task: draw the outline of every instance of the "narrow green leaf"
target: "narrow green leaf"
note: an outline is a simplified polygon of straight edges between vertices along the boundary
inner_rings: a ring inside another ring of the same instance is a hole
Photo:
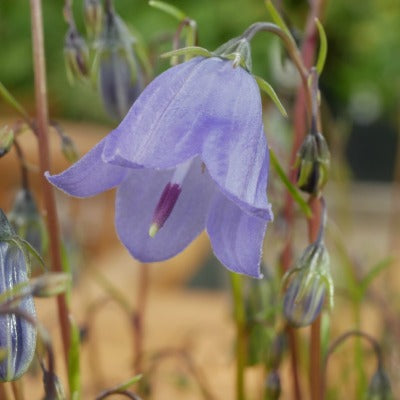
[[[293,39],[293,38],[289,29],[277,10],[274,6],[271,0],[265,0],[265,4],[272,18],[273,22],[281,28],[287,35]]]
[[[121,291],[96,269],[91,269],[89,270],[97,284],[118,304],[120,305],[121,309],[125,311],[129,316],[133,313],[129,302],[122,291]]]
[[[76,323],[70,318],[70,335],[71,339],[70,346],[68,354],[68,377],[70,392],[70,396],[71,400],[79,400],[80,398],[81,385],[80,380],[80,334],[79,329]]]
[[[369,270],[367,274],[362,280],[360,284],[362,295],[364,295],[366,291],[375,278],[384,270],[390,266],[393,262],[393,258],[389,257],[386,258],[375,265]]]
[[[27,121],[30,121],[30,117],[28,113],[26,111],[21,105],[8,90],[0,81],[0,94],[6,102],[22,115]]]
[[[187,17],[185,13],[178,8],[165,2],[161,1],[150,0],[149,3],[150,6],[160,10],[170,15],[179,21],[179,22],[184,20]]]
[[[318,29],[320,42],[318,55],[316,67],[317,71],[320,76],[322,72],[325,64],[327,53],[327,39],[325,31],[322,24],[321,23],[318,18],[315,18],[315,22],[316,24]]]
[[[271,85],[262,78],[258,76],[253,75],[257,83],[261,90],[265,92],[273,101],[278,108],[282,115],[286,118],[288,116],[286,111],[284,107],[280,101],[278,96],[274,90]]]
[[[121,391],[126,390],[131,386],[136,383],[141,379],[143,375],[142,374],[138,374],[126,381],[116,386],[115,389],[117,391]]]
[[[191,56],[195,56],[212,57],[212,53],[210,52],[206,49],[201,47],[193,46],[188,46],[190,47],[186,47],[168,52],[164,53],[159,56],[162,58],[166,58],[173,57],[190,55]]]
[[[290,181],[280,164],[274,152],[270,146],[270,157],[271,163],[278,175],[289,192],[292,196],[294,200],[300,207],[304,214],[309,218],[313,215],[310,208],[306,201],[303,198],[300,193],[294,185]]]

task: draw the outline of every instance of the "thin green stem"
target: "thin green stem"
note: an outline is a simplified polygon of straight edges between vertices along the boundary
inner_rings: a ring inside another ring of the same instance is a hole
[[[234,316],[236,327],[236,400],[245,400],[245,386],[244,377],[246,358],[246,343],[245,320],[245,311],[243,299],[243,277],[239,274],[231,272],[230,275],[234,309]]]
[[[48,183],[44,176],[45,171],[50,170],[50,156],[48,139],[49,127],[45,63],[43,25],[41,0],[30,0],[32,32],[35,87],[36,113],[36,128],[38,140],[40,169],[40,173],[46,218],[49,241],[51,264],[54,272],[63,272],[61,256],[61,249],[59,228],[54,194],[52,186]],[[65,360],[68,370],[68,357],[70,342],[70,326],[68,316],[69,312],[65,294],[57,296],[58,312]]]

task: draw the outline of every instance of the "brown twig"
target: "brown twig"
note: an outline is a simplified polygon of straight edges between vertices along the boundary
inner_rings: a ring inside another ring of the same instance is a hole
[[[46,80],[42,13],[41,0],[30,0],[32,33],[35,87],[36,114],[37,130],[39,149],[40,172],[46,219],[49,241],[50,254],[53,271],[58,272],[62,272],[60,237],[56,207],[53,189],[44,177],[44,173],[50,169],[50,165],[48,135],[48,110]],[[66,365],[68,365],[68,353],[70,345],[70,326],[68,316],[69,312],[65,294],[57,296],[59,321],[61,332]]]

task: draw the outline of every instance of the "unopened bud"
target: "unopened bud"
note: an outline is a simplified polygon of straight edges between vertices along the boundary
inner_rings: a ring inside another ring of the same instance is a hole
[[[324,137],[321,133],[316,133],[314,134],[308,134],[304,140],[298,152],[295,166],[299,169],[298,174],[297,184],[300,189],[311,194],[316,194],[323,188],[327,181],[330,162],[330,152]]]
[[[70,283],[70,276],[66,273],[48,273],[41,276],[31,280],[30,284],[31,290],[32,295],[36,297],[46,297],[55,296],[65,292],[68,288]]]
[[[85,41],[79,34],[75,27],[71,26],[67,32],[65,37],[64,50],[64,54],[67,72],[68,77],[72,84],[73,80],[74,82],[74,78],[81,79],[86,79],[89,75],[89,51]]]
[[[323,243],[314,243],[307,247],[302,256],[296,264],[294,268],[290,270],[284,278],[285,281],[290,278],[290,282],[284,296],[283,305],[283,309],[285,317],[290,324],[295,327],[299,327],[309,325],[317,318],[320,313],[327,293],[328,293],[331,307],[333,306],[333,285],[330,273],[330,266],[329,255]]]
[[[368,388],[366,400],[393,400],[393,396],[389,379],[385,371],[382,367],[378,367],[378,368],[372,377]]]
[[[9,220],[18,235],[19,236],[28,242],[41,254],[43,250],[43,242],[44,230],[43,221],[39,213],[36,203],[32,194],[28,189],[22,188],[17,194],[11,211],[9,215]]]
[[[0,382],[9,381],[17,379],[24,374],[30,365],[34,355],[36,344],[36,328],[28,321],[21,316],[11,312],[7,313],[3,302],[3,311],[0,317],[0,348],[6,349],[7,353],[0,363]],[[11,291],[16,287],[22,285],[28,281],[28,269],[24,253],[17,245],[9,240],[16,236],[11,226],[2,210],[0,210],[0,277],[0,294]],[[28,295],[19,300],[18,309],[32,318],[35,318],[35,309],[32,295]],[[6,302],[13,298],[6,298]]]
[[[0,129],[0,157],[1,157],[8,153],[12,146],[14,141],[14,131],[6,126],[5,126],[1,128]]]
[[[99,43],[100,60],[99,65],[99,88],[106,111],[114,119],[121,120],[126,114],[143,89],[144,87],[144,77],[143,72],[134,52],[133,47],[135,40],[124,23],[121,18],[112,12],[108,12]]]
[[[65,157],[69,162],[73,163],[77,161],[79,157],[78,154],[76,147],[74,143],[70,137],[66,135],[63,135],[61,141],[61,148],[62,152]]]
[[[270,347],[269,352],[267,358],[266,364],[269,369],[276,369],[278,368],[280,364],[285,350],[287,345],[287,341],[286,336],[284,333],[279,333],[281,334],[276,335]]]
[[[99,0],[84,0],[84,16],[85,24],[89,37],[93,38],[97,37],[100,33],[102,28],[103,18],[103,8]]]
[[[265,394],[264,399],[267,400],[278,400],[281,394],[281,386],[280,377],[278,371],[274,370],[268,374],[265,384]]]

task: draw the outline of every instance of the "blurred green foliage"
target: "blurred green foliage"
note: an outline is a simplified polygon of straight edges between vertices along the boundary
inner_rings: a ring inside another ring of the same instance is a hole
[[[400,59],[397,55],[400,35],[400,6],[398,0],[361,0],[350,2],[346,0],[327,1],[324,22],[328,34],[329,46],[328,60],[322,82],[338,105],[346,106],[355,91],[366,89],[376,96],[382,111],[393,112],[398,106],[400,86]],[[51,107],[56,114],[71,117],[99,118],[100,104],[93,90],[80,86],[70,87],[66,81],[63,56],[64,35],[67,27],[62,14],[63,0],[44,0],[45,35]],[[32,72],[29,3],[21,0],[2,0],[0,4],[0,47],[2,51],[2,61],[0,65],[0,80],[17,95],[30,99],[32,91]],[[256,21],[269,19],[263,0],[171,0],[170,3],[179,7],[198,22],[200,44],[212,50],[228,39],[241,33],[247,26]],[[154,51],[158,40],[176,29],[176,21],[159,11],[148,6],[147,2],[142,0],[116,0],[115,8]],[[282,5],[286,13],[285,17],[292,29],[298,32],[302,31],[308,3],[304,0],[286,0]],[[254,40],[253,55],[256,73],[266,77],[268,52],[266,51],[264,34]],[[85,33],[82,18],[82,0],[74,0],[74,13],[80,32]],[[161,47],[162,52],[168,49],[169,44]],[[164,61],[160,68],[164,68],[168,65]],[[89,110],[87,104],[94,105]]]
[[[333,115],[349,121],[353,127],[351,149],[349,156],[358,177],[366,176],[375,179],[390,178],[394,155],[395,129],[400,97],[400,58],[397,53],[400,40],[400,2],[396,0],[326,0],[323,21],[328,37],[328,56],[321,82],[322,90],[327,99]],[[65,71],[63,52],[64,35],[68,27],[63,18],[64,1],[60,0],[43,0],[50,107],[52,116],[76,119],[107,121],[98,94],[90,85],[76,84],[72,86],[68,84]],[[0,47],[2,54],[0,66],[0,79],[27,108],[33,108],[33,79],[31,53],[29,3],[22,0],[0,0]],[[170,0],[170,3],[182,9],[198,23],[199,45],[213,50],[225,41],[239,34],[253,22],[270,19],[263,0]],[[177,23],[172,17],[152,8],[143,0],[115,0],[115,6],[117,11],[137,36],[141,38],[148,48],[157,73],[168,67],[168,60],[160,60],[157,55],[171,49],[171,38],[177,27]],[[261,33],[252,42],[254,73],[269,81],[280,95],[285,85],[271,74],[271,35]],[[305,0],[276,0],[275,4],[282,10],[285,20],[299,40],[303,31],[309,3]],[[381,171],[367,171],[372,164],[358,159],[359,155],[374,151],[377,132],[386,142],[382,144],[381,154],[376,154],[377,160],[386,164]],[[85,35],[82,0],[73,0],[73,9],[78,28]],[[291,99],[290,91],[282,94]]]

